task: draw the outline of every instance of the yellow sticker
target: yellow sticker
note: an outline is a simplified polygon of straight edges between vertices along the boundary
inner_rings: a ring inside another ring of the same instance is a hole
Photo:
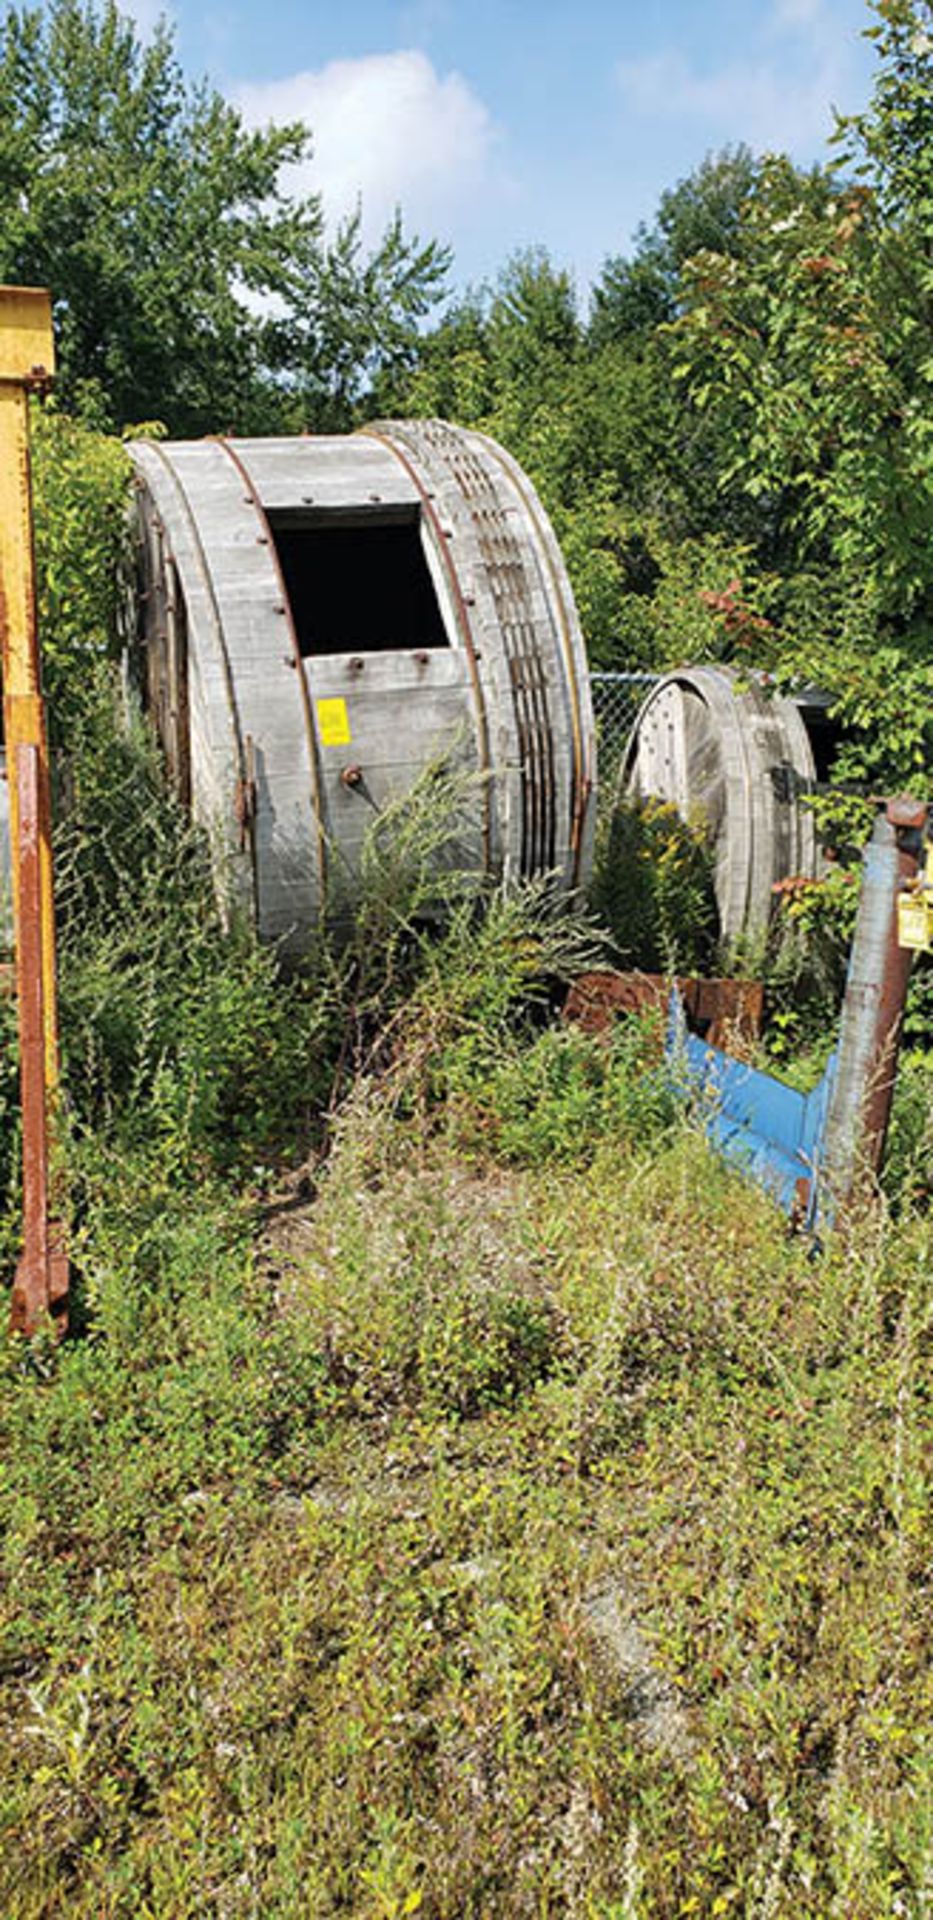
[[[901,895],[897,902],[897,925],[898,943],[901,947],[917,951],[929,951],[933,942],[933,913],[925,895]]]
[[[351,744],[351,734],[346,701],[342,698],[317,699],[316,706],[321,745],[326,746],[343,746]]]

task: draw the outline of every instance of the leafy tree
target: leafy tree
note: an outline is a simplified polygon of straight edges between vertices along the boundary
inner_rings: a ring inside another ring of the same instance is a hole
[[[632,254],[608,257],[593,295],[590,338],[595,347],[653,331],[660,323],[674,319],[678,304],[680,273],[685,261],[703,249],[729,254],[741,248],[742,210],[754,186],[758,165],[749,147],[741,144],[707,156],[692,173],[662,195],[653,224],[638,227]]]
[[[723,650],[719,628],[691,589],[724,587],[740,567],[748,574],[760,513],[737,488],[724,500],[716,486],[721,441],[714,424],[671,379],[672,343],[658,331],[634,344],[630,337],[596,347],[578,321],[571,280],[539,249],[516,254],[493,284],[467,294],[424,339],[413,373],[383,384],[378,400],[381,411],[449,417],[489,432],[512,450],[531,474],[549,511],[565,553],[593,664],[628,667],[665,664],[701,644],[704,654]],[[679,546],[690,542],[686,563],[678,563]]]
[[[781,514],[797,556],[786,599],[785,665],[817,676],[837,693],[839,707],[856,729],[845,771],[882,784],[905,779],[927,763],[933,672],[933,554],[929,534],[933,497],[933,360],[930,348],[933,280],[933,48],[928,0],[877,0],[873,30],[882,64],[870,109],[840,124],[833,193],[823,202],[799,193],[799,178],[787,162],[772,158],[763,166],[743,224],[741,256],[701,253],[684,270],[685,311],[675,324],[681,374],[694,403],[714,417],[723,453],[719,483],[740,486],[766,517]]]
[[[157,417],[177,433],[342,422],[360,380],[376,367],[413,358],[419,322],[432,304],[447,264],[443,251],[406,240],[397,219],[369,257],[362,251],[358,216],[328,242],[317,197],[292,198],[281,188],[281,169],[310,152],[310,132],[298,123],[251,133],[234,107],[206,84],[190,86],[176,61],[171,30],[163,22],[146,44],[111,0],[55,0],[47,10],[8,7],[0,25],[0,279],[48,284],[54,292],[63,397],[106,425]]]
[[[494,282],[471,289],[447,311],[438,327],[424,338],[411,378],[381,383],[385,403],[423,414],[433,412],[461,419],[494,406],[505,392],[521,392],[530,408],[535,406],[578,359],[583,343],[571,275],[555,267],[543,247],[520,250],[507,261]]]
[[[384,417],[409,415],[415,417],[437,416],[467,425],[477,424],[491,406],[494,380],[489,329],[490,291],[487,287],[471,288],[447,309],[438,324],[422,336],[417,357],[411,366],[389,368],[374,380],[373,399],[375,411]]]
[[[552,372],[565,368],[577,357],[582,340],[572,279],[566,271],[555,268],[543,248],[520,250],[505,266],[494,288],[489,317],[489,333],[496,374],[500,384],[531,382],[538,391]]]
[[[836,138],[854,160],[856,173],[870,179],[885,218],[909,226],[928,268],[931,264],[930,227],[933,220],[933,96],[931,92],[931,57],[933,53],[933,13],[928,0],[880,0],[876,7],[878,21],[865,32],[876,43],[882,62],[870,111],[841,118]]]
[[[839,771],[875,786],[906,778],[925,753],[933,655],[930,541],[932,217],[929,0],[881,0],[873,30],[882,56],[877,93],[868,112],[841,124],[836,165],[802,171],[781,155],[756,159],[743,147],[709,159],[668,194],[628,260],[608,262],[586,333],[576,322],[570,285],[542,254],[519,256],[494,285],[462,303],[424,343],[417,368],[395,396],[402,410],[443,413],[492,432],[519,456],[541,491],[563,543],[593,660],[605,665],[667,665],[680,656],[734,658],[817,679],[837,693],[853,729]]]

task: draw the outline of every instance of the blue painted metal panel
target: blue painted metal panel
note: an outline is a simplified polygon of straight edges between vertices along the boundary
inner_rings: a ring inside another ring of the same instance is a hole
[[[687,1031],[680,995],[671,998],[666,1051],[676,1077],[698,1101],[705,1130],[714,1147],[766,1188],[785,1211],[806,1226],[815,1222],[819,1200],[819,1174],[826,1118],[836,1074],[837,1056],[834,1052],[819,1083],[806,1095],[710,1046]]]

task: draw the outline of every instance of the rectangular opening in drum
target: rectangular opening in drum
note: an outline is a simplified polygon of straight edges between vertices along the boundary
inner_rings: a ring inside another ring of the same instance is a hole
[[[441,648],[449,644],[422,543],[418,507],[402,518],[361,514],[359,518],[273,514],[268,515],[292,611],[301,653],[303,657]]]

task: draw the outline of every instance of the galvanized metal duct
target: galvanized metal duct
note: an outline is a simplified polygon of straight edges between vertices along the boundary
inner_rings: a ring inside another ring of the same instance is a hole
[[[490,439],[437,421],[379,423],[354,436],[134,444],[139,542],[138,656],[145,698],[178,790],[212,834],[218,890],[227,904],[251,911],[262,935],[299,954],[323,913],[353,894],[362,840],[375,812],[411,786],[429,759],[447,748],[483,776],[465,858],[492,873],[529,876],[552,873],[569,888],[586,878],[592,846],[595,741],[585,649],[560,551],[533,487],[516,463]]]
[[[681,668],[660,680],[644,701],[634,723],[620,773],[620,792],[635,798],[657,797],[674,805],[683,818],[706,822],[715,852],[715,887],[722,934],[729,939],[767,926],[775,883],[793,876],[812,877],[817,873],[818,855],[812,812],[805,802],[815,785],[815,764],[806,730],[796,704],[726,666]]]

